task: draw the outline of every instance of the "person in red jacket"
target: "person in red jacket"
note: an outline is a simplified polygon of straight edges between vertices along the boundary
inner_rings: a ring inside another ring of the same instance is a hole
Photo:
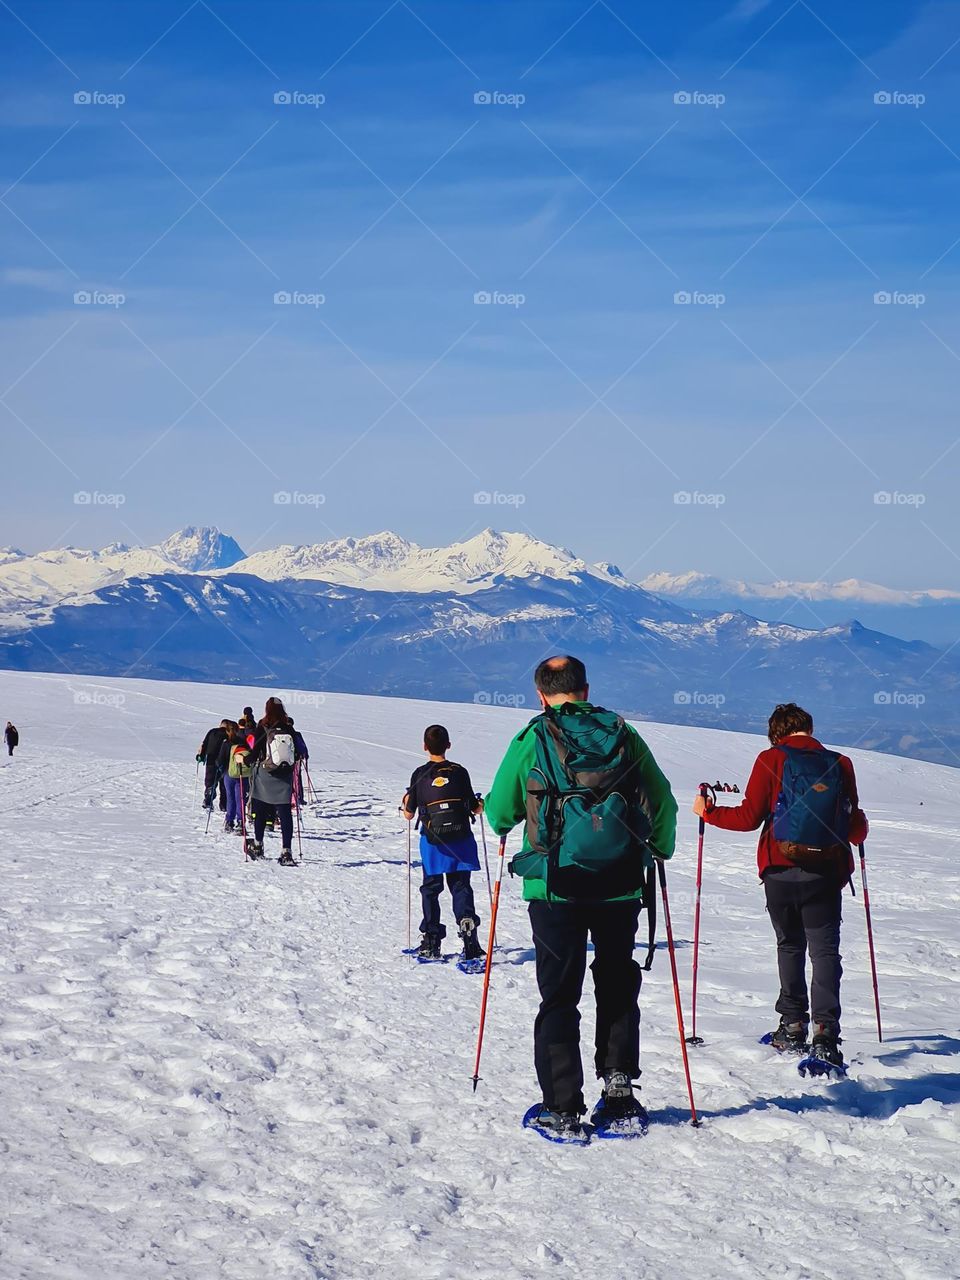
[[[769,719],[768,734],[772,746],[758,755],[740,805],[719,808],[698,795],[693,812],[711,826],[736,831],[761,830],[758,848],[758,867],[776,940],[781,991],[775,1009],[781,1016],[780,1026],[771,1034],[771,1043],[780,1050],[805,1051],[811,1011],[814,1023],[813,1052],[841,1066],[840,1035],[840,985],[842,970],[839,948],[842,892],[854,869],[851,845],[865,840],[869,824],[860,806],[853,764],[847,757],[827,750],[813,735],[813,717],[794,703],[777,705]],[[818,792],[829,800],[832,788],[837,798],[836,821],[812,820]],[[791,815],[814,834],[807,844],[791,838]],[[812,964],[812,982],[808,998],[805,966],[808,949]],[[809,805],[802,798],[807,785],[812,793]]]

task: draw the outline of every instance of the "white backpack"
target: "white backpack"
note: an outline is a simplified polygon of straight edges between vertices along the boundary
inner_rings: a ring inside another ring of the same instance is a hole
[[[292,766],[295,762],[295,746],[292,734],[282,731],[270,732],[268,737],[265,763],[268,769],[275,769],[283,765]]]

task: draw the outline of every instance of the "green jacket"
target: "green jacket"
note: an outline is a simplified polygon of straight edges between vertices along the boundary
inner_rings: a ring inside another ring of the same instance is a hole
[[[526,818],[526,786],[528,777],[535,763],[536,746],[534,733],[521,731],[511,742],[498,769],[490,792],[485,800],[485,816],[492,830],[499,836],[505,835]],[[647,799],[648,815],[652,825],[651,843],[664,858],[672,857],[675,848],[677,804],[668,781],[656,763],[647,745],[633,726],[628,724],[631,752],[638,765],[642,783]],[[526,901],[547,900],[546,882],[539,876],[524,877],[523,896]],[[568,707],[592,710],[590,703],[570,703]],[[522,851],[530,850],[530,846],[524,831]],[[642,889],[626,897],[642,899]]]

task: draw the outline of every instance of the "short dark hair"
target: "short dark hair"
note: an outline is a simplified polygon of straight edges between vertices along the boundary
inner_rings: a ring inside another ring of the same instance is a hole
[[[771,743],[776,746],[783,738],[796,733],[813,733],[813,717],[806,711],[795,703],[777,704],[769,718],[768,727],[768,736]]]
[[[543,660],[536,669],[534,676],[534,682],[537,689],[546,696],[561,694],[571,694],[584,691],[587,687],[587,675],[584,663],[575,657],[568,655],[557,655]]]
[[[444,726],[438,724],[428,726],[424,732],[424,747],[431,755],[443,755],[450,747],[451,743],[448,731]]]

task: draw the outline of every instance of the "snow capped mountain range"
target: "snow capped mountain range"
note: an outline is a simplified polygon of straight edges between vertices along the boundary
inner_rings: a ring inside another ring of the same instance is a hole
[[[675,594],[656,594],[628,580],[613,564],[592,564],[522,533],[484,532],[445,548],[423,548],[390,532],[245,555],[234,541],[216,529],[188,528],[152,548],[63,549],[28,556],[13,551],[0,566],[0,667],[256,684],[520,705],[532,703],[531,672],[547,652],[576,652],[588,662],[595,691],[618,710],[644,718],[757,731],[775,702],[793,699],[817,709],[818,726],[829,739],[956,764],[960,757],[960,655],[870,629],[846,617],[805,627],[788,618],[756,618],[735,607],[686,609]]]
[[[243,558],[243,552],[233,538],[223,534],[219,529],[188,526],[156,546],[142,548],[116,543],[97,551],[70,546],[29,555],[15,548],[0,548],[0,615],[37,606],[48,606],[76,597],[82,597],[98,588],[134,578],[173,571],[199,572],[226,568]]]
[[[488,587],[498,578],[527,578],[540,576],[573,581],[588,576],[614,587],[625,588],[630,585],[615,566],[603,564],[590,565],[567,550],[546,544],[522,533],[501,533],[489,528],[471,539],[440,548],[424,548],[389,531],[361,538],[345,538],[312,545],[280,547],[246,557],[231,567],[232,572],[250,573],[268,581],[311,579],[377,591],[424,592],[451,591],[466,595]]]
[[[946,601],[960,601],[960,592],[943,589],[899,590],[852,578],[833,583],[821,582],[778,581],[770,583],[758,583],[718,578],[692,570],[681,574],[658,572],[647,575],[640,583],[647,591],[689,601],[712,600],[725,596],[745,601],[762,601],[799,599],[813,601],[841,601],[854,604],[918,606]]]

